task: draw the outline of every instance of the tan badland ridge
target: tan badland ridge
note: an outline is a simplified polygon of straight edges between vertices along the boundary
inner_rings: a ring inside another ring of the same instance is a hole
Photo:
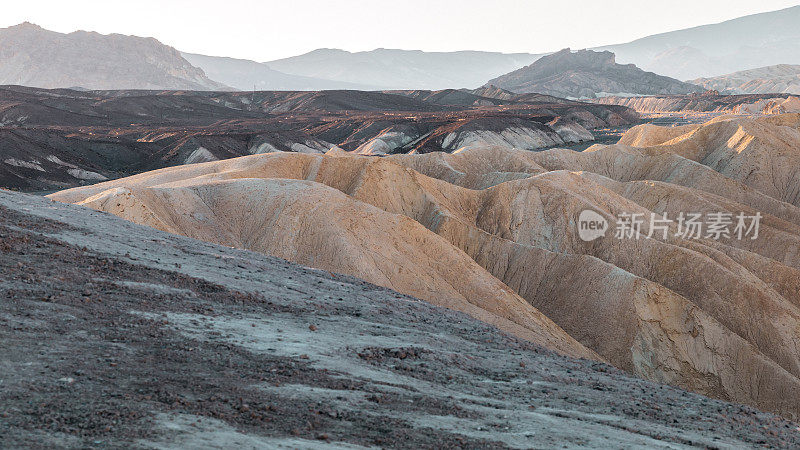
[[[800,170],[800,114],[751,119],[721,118],[704,125],[668,128],[643,125],[630,130],[617,145],[593,147],[582,153],[561,149],[536,152],[477,147],[452,154],[437,153],[374,158],[333,151],[325,155],[271,153],[209,163],[170,168],[50,195],[55,200],[80,204],[159,229],[217,243],[259,251],[322,269],[349,274],[485,320],[507,331],[569,355],[602,359],[647,379],[674,384],[710,396],[744,403],[793,418],[800,418]],[[588,243],[577,237],[576,219],[582,210],[593,208],[613,224],[620,213],[668,213],[671,218],[682,212],[763,214],[759,239],[685,240],[671,235],[668,239],[617,239],[610,235]]]

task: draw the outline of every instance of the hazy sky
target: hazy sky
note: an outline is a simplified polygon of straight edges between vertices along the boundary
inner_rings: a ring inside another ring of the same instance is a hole
[[[244,58],[265,61],[298,54],[322,47],[347,49],[351,51],[370,50],[378,47],[448,51],[465,49],[539,53],[569,47],[574,49],[625,42],[651,34],[721,21],[753,13],[775,10],[800,4],[800,0],[616,0],[527,0],[268,0],[264,1],[244,0],[26,0],[1,3],[0,28],[28,21],[56,31],[68,32],[80,29],[109,33],[113,32],[154,37],[183,51]]]

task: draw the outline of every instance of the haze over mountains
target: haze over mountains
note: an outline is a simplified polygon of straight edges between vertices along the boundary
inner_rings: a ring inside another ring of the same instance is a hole
[[[604,46],[593,49],[616,53],[616,62],[622,64],[634,64],[642,70],[682,80],[716,76],[740,71],[781,64],[800,64],[800,31],[796,25],[800,20],[800,6],[782,10],[752,15],[716,24],[707,25],[650,36],[628,43]],[[437,89],[481,86],[490,80],[528,65],[545,55],[539,54],[506,54],[483,52],[462,52],[440,53],[379,49],[374,51],[353,53],[334,49],[319,49],[303,55],[265,63],[272,69],[289,74],[349,83],[372,89]],[[751,90],[746,93],[759,93]]]

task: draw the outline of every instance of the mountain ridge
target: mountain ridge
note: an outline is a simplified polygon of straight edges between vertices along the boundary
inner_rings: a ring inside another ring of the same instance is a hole
[[[66,34],[47,30],[28,21],[18,25],[0,30],[0,57],[4,62],[0,67],[0,84],[21,85],[45,88],[79,87],[89,89],[189,89],[222,90],[230,88],[208,78],[204,72],[184,59],[177,50],[155,39],[117,34],[104,35],[96,32],[78,31]]]
[[[449,88],[474,88],[483,84],[486,80],[530,63],[542,56],[536,54],[488,52],[482,51],[428,52],[417,50],[407,50],[379,48],[371,51],[353,52],[337,49],[317,49],[301,55],[265,62],[272,69],[289,74],[309,77],[326,78],[344,82],[377,86],[383,90],[418,89],[438,90]]]
[[[796,26],[800,21],[800,5],[775,11],[753,14],[717,23],[666,32],[648,36],[625,43],[595,47],[594,50],[608,50],[616,53],[620,61],[634,63],[641,68],[683,80],[714,76],[778,64],[800,64],[800,29]]]
[[[352,90],[377,90],[377,87],[325,79],[288,74],[271,69],[268,65],[251,60],[218,56],[211,56],[181,52],[182,56],[193,65],[201,69],[212,79],[239,90],[247,91],[254,90],[273,90],[292,91],[303,90],[307,91],[347,89]]]

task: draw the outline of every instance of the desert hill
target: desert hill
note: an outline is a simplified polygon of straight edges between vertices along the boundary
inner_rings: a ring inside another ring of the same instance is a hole
[[[561,149],[532,152],[480,145],[453,153],[402,154],[380,158],[362,157],[335,148],[323,155],[275,153],[166,169],[53,194],[51,199],[87,206],[166,231],[278,256],[326,270],[342,272],[486,319],[515,334],[557,346],[562,351],[579,351],[560,330],[613,365],[648,379],[677,385],[713,397],[740,402],[795,418],[800,414],[795,400],[800,394],[800,283],[800,179],[793,169],[800,164],[800,114],[753,119],[721,118],[703,125],[669,128],[641,125],[630,130],[616,146],[595,146],[582,153]],[[623,213],[668,215],[673,219],[681,212],[763,215],[758,239],[680,237],[673,222],[666,237],[618,239],[611,235],[589,242],[580,239],[576,223],[581,212],[590,209],[613,225]],[[519,306],[522,299],[533,309]]]
[[[772,94],[779,93],[800,94],[800,65],[792,65],[783,64],[749,70],[708,78],[699,78],[688,82],[704,87],[710,90],[715,90],[725,94]]]
[[[108,35],[82,31],[65,34],[49,31],[28,22],[0,30],[0,86],[10,84],[46,88],[62,88],[79,87],[87,89],[175,89],[214,90],[227,89],[225,85],[209,79],[203,71],[193,66],[176,50],[152,38],[143,38],[116,34]]]
[[[487,84],[518,93],[536,93],[569,98],[592,98],[610,95],[633,95],[684,94],[701,91],[698,87],[667,77],[644,71],[631,64],[627,65],[616,64],[614,53],[585,50],[574,52],[567,48],[556,53],[542,57],[530,65],[491,80]]]

